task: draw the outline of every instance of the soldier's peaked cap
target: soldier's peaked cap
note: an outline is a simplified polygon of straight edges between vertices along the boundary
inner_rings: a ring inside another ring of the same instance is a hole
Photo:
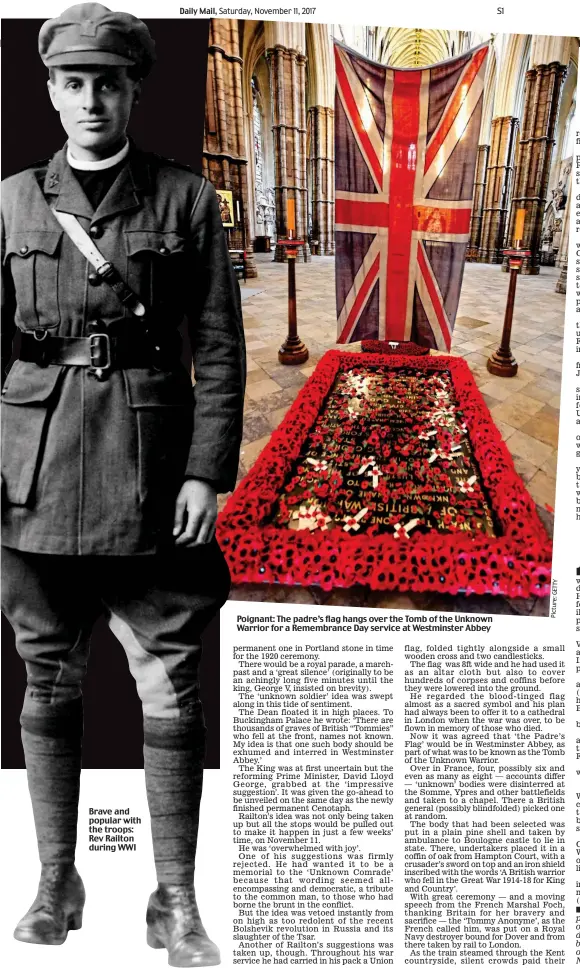
[[[81,3],[68,8],[59,16],[45,22],[41,28],[38,41],[40,57],[47,67],[87,66],[94,65],[135,67],[142,78],[147,75],[155,60],[155,45],[147,27],[142,21],[128,13],[111,11],[100,3]]]

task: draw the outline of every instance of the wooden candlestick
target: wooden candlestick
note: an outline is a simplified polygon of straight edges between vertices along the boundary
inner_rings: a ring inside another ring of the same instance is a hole
[[[307,361],[309,355],[309,351],[298,335],[297,328],[296,295],[295,266],[298,247],[306,243],[302,240],[287,239],[289,240],[280,240],[280,244],[285,247],[288,265],[288,335],[278,353],[279,362],[286,365],[299,365]]]
[[[513,356],[510,345],[512,324],[517,278],[525,257],[531,257],[531,251],[520,249],[507,249],[502,253],[507,256],[510,273],[509,286],[501,341],[499,347],[489,358],[487,362],[487,370],[494,375],[505,377],[514,377],[518,370],[518,365]]]

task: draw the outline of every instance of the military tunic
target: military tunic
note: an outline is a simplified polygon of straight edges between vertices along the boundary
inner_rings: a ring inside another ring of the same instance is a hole
[[[96,274],[57,222],[50,207],[73,214],[148,309],[147,326],[152,323],[162,350],[150,367],[115,369],[101,382],[85,367],[15,361],[3,389],[3,544],[22,551],[72,555],[123,555],[155,553],[171,544],[175,499],[185,476],[207,479],[219,492],[234,488],[241,435],[245,364],[239,288],[232,269],[215,193],[209,182],[181,166],[132,147],[127,162],[95,211],[68,164],[64,148],[50,161],[13,176],[3,183],[2,261],[4,282],[3,343],[9,348],[16,328],[67,337],[88,336],[95,328],[143,346],[145,323],[130,313]],[[195,387],[179,359],[178,344],[166,350],[186,316],[194,361]]]

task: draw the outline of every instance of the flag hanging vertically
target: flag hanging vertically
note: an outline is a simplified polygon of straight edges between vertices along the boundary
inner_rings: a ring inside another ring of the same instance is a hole
[[[470,227],[476,160],[481,119],[484,74],[487,44],[443,63],[421,69],[392,69],[374,62],[335,41],[336,83],[335,114],[335,193],[337,342],[346,343],[368,338],[406,340],[448,351],[459,299]]]

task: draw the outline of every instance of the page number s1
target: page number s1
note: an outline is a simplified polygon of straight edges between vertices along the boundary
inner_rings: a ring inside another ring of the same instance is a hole
[[[496,8],[496,11],[498,15],[501,15],[505,13],[505,8],[502,6],[500,6]]]

